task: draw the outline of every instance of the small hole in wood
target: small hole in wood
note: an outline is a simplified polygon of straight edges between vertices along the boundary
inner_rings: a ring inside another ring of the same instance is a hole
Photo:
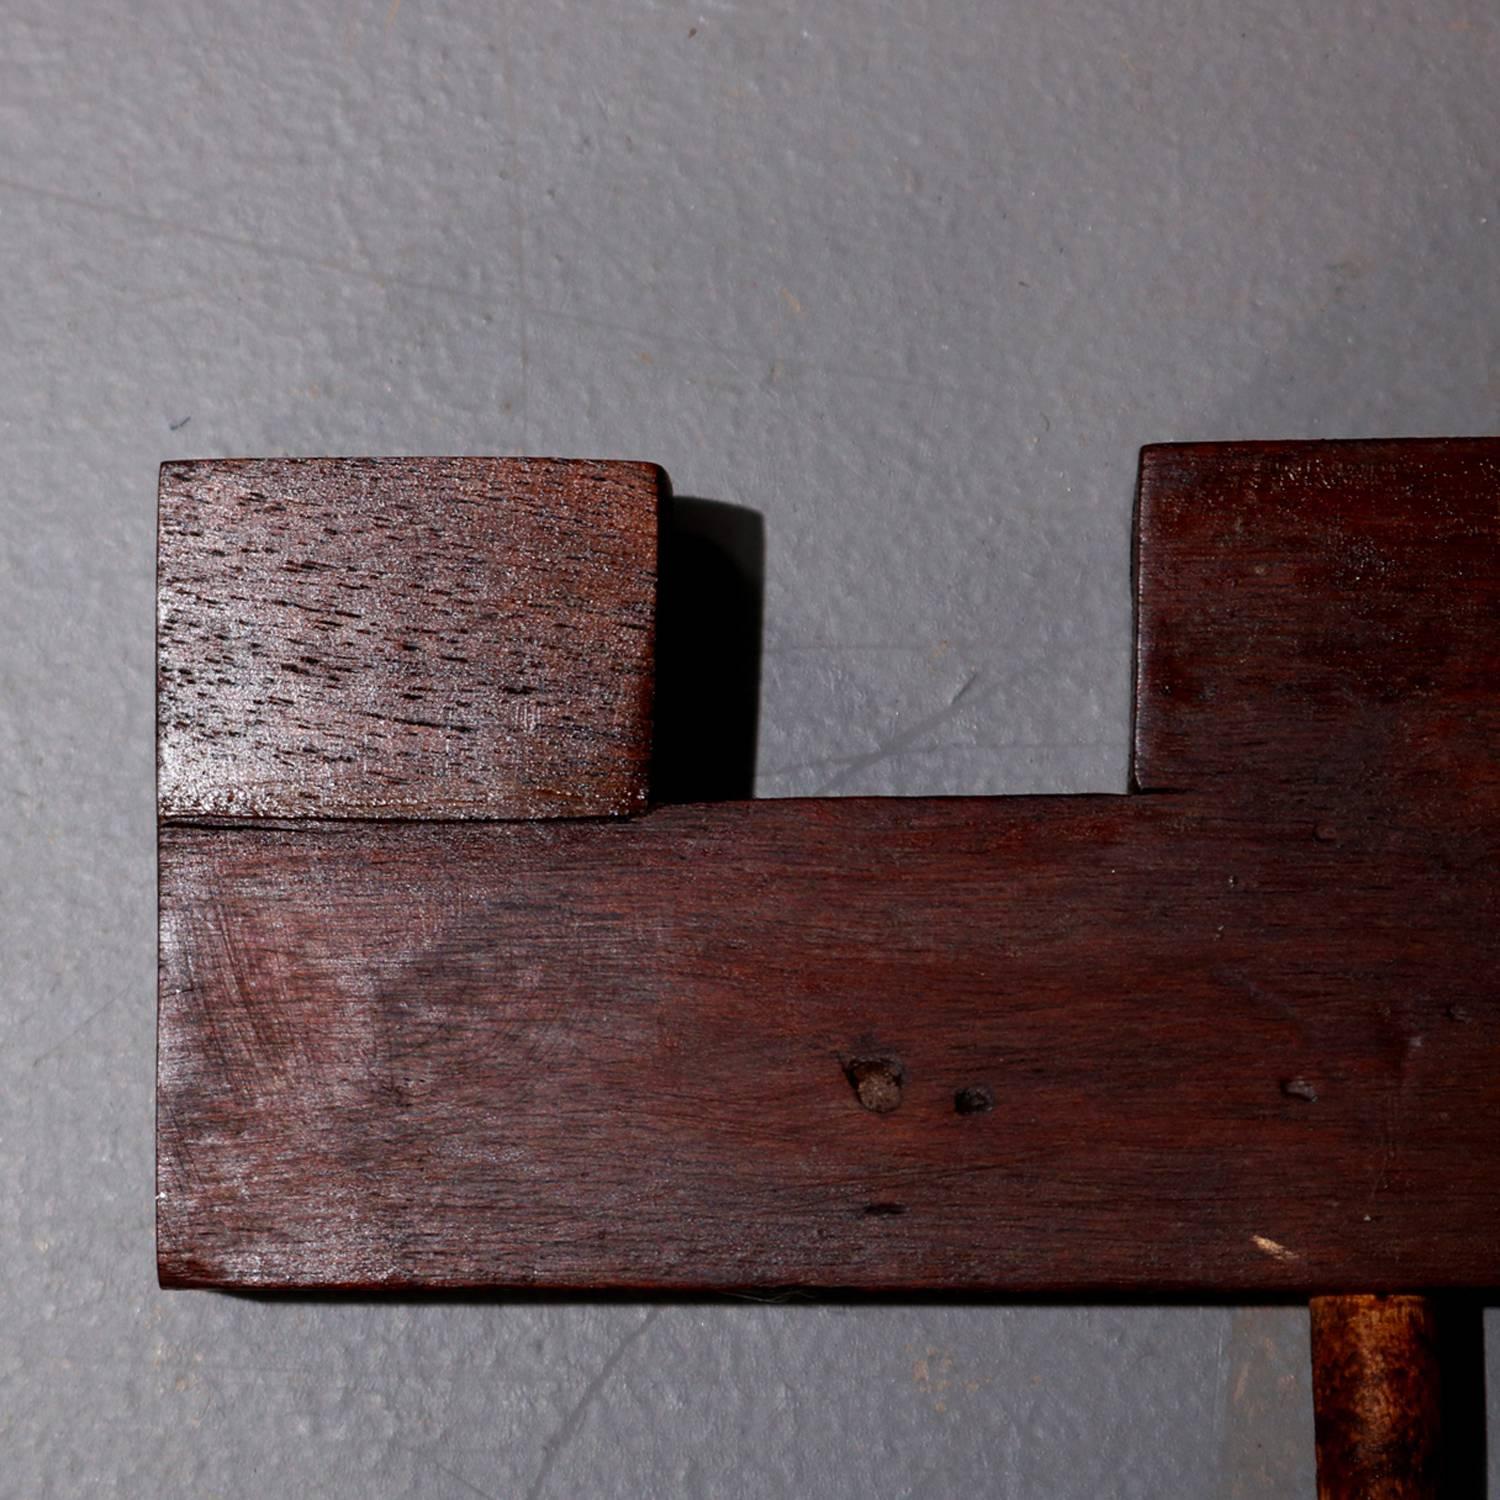
[[[995,1104],[994,1091],[985,1085],[972,1085],[955,1091],[954,1100],[954,1108],[956,1113],[963,1116],[985,1113],[993,1109]]]

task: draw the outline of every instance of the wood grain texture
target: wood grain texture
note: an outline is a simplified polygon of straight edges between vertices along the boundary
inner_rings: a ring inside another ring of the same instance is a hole
[[[1474,960],[1498,957],[1493,925],[1474,941],[1464,876],[1426,877],[1417,902],[1384,848],[1323,843],[1305,823],[1247,826],[1166,797],[779,801],[661,810],[631,822],[163,833],[160,1251],[168,1281],[242,1285],[855,1286],[1057,1291],[1297,1290],[1493,1280],[1500,1238],[1494,997]],[[852,1063],[887,1060],[901,1080],[898,1108],[863,1108]],[[955,1095],[977,1085],[993,1092],[992,1110],[961,1114]]]
[[[1362,444],[1148,450],[1141,493],[1137,772],[1150,796],[768,802],[667,808],[621,823],[410,824],[162,829],[158,1216],[160,1272],[166,1284],[262,1287],[836,1287],[1050,1293],[1299,1293],[1493,1285],[1500,1280],[1500,921],[1494,679],[1500,444],[1379,446],[1389,464],[1437,466],[1432,487],[1408,477],[1381,500]]]
[[[160,486],[158,657],[158,803],[163,818],[537,817],[621,814],[643,807],[648,791],[659,470],[648,464],[468,458],[261,460],[166,464]]]
[[[1270,808],[1304,795],[1396,817],[1413,810],[1494,828],[1500,817],[1500,608],[1497,604],[1500,519],[1500,439],[1173,445],[1148,447],[1142,452],[1136,534],[1138,609],[1134,784],[1145,789],[1184,788]]]
[[[1319,1500],[1437,1500],[1443,1485],[1442,1396],[1437,1315],[1432,1301],[1422,1296],[1362,1296],[1314,1297],[1310,1318]]]

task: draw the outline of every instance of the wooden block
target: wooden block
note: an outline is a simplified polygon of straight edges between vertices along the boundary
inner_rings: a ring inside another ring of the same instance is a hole
[[[1500,513],[1500,443],[1496,439],[1161,445],[1142,452],[1137,523],[1138,638],[1134,781],[1141,789],[1210,788],[1221,797],[1283,805],[1291,786],[1331,788],[1339,798],[1363,796],[1375,814],[1433,796],[1452,813],[1483,799],[1483,821],[1493,827],[1500,814],[1500,636],[1496,609],[1497,517]]]
[[[647,464],[480,458],[265,460],[166,464],[161,474],[158,653],[158,798],[162,818],[523,818],[615,815],[640,810],[647,798],[660,470]]]
[[[1386,465],[1414,468],[1377,504],[1364,444],[1147,450],[1141,501],[1137,773],[1151,796],[761,802],[661,809],[629,822],[163,828],[158,1263],[167,1284],[258,1287],[828,1287],[1110,1294],[1277,1294],[1490,1285],[1500,1279],[1500,929],[1494,656],[1500,607],[1499,442],[1381,447]]]

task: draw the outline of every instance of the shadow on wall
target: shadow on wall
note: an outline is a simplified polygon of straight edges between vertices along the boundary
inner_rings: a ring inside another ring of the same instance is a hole
[[[757,512],[731,504],[688,496],[672,496],[666,501],[662,519],[656,642],[656,695],[651,789],[654,802],[675,803],[745,799],[753,794],[759,702],[765,551],[763,518]]]
[[[1444,1471],[1439,1494],[1443,1500],[1484,1500],[1488,1493],[1489,1453],[1483,1316],[1487,1298],[1477,1295],[1454,1294],[1439,1300],[1437,1326],[1439,1363],[1441,1374],[1441,1419],[1443,1431]]]

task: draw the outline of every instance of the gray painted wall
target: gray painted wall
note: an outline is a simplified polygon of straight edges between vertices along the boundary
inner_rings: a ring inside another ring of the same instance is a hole
[[[8,0],[0,11],[0,761],[5,809],[0,893],[0,1494],[214,1496],[1278,1496],[1312,1493],[1305,1315],[1295,1309],[289,1304],[155,1290],[150,1235],[153,1002],[152,582],[154,468],[163,457],[291,453],[536,452],[659,459],[684,493],[752,507],[766,521],[765,633],[758,780],[761,795],[1122,789],[1125,775],[1130,628],[1127,551],[1136,445],[1155,439],[1494,432],[1500,410],[1500,36],[1488,0],[996,3],[889,0],[561,4]]]

